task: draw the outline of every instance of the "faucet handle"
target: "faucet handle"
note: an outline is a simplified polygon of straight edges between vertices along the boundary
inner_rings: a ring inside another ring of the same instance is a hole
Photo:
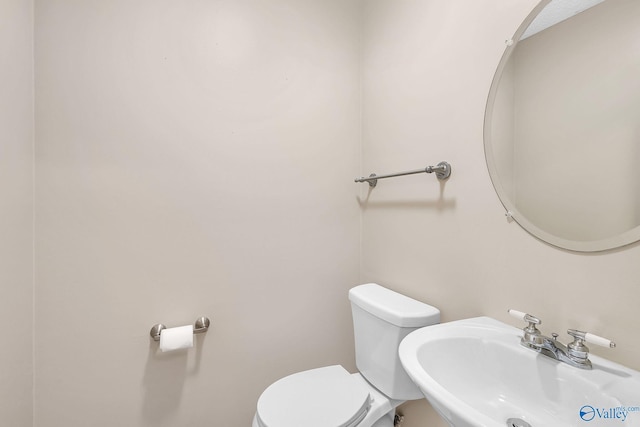
[[[518,319],[529,323],[529,327],[536,327],[533,325],[537,325],[542,323],[542,321],[538,318],[532,315],[519,311],[513,309],[509,309],[508,312],[509,314]]]
[[[615,342],[591,333],[581,331],[573,329],[568,329],[567,332],[570,336],[574,337],[574,343],[578,344],[582,341],[602,346],[611,348],[615,348],[616,346]]]
[[[521,345],[532,348],[541,344],[544,338],[536,326],[542,323],[540,319],[536,317],[526,313],[511,309],[509,309],[508,312],[512,316],[529,323],[523,330],[523,336],[521,339]]]

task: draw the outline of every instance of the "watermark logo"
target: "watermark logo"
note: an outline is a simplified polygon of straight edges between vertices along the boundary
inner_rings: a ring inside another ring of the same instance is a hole
[[[589,405],[586,405],[581,408],[580,409],[580,418],[584,421],[592,421],[595,417],[596,413],[595,408]]]
[[[617,421],[624,422],[630,414],[635,412],[640,414],[640,406],[623,406],[606,408],[596,407],[589,405],[583,405],[579,411],[579,415],[582,420],[586,422],[590,422],[597,419],[602,420]]]

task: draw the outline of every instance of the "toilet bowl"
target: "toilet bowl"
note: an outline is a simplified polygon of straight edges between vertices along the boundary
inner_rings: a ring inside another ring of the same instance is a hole
[[[393,427],[396,407],[408,400],[421,399],[423,395],[410,379],[400,364],[397,352],[400,341],[409,333],[419,328],[438,323],[441,316],[438,309],[375,284],[370,283],[352,288],[349,292],[353,316],[357,373],[350,373],[341,366],[337,365],[318,368],[292,374],[273,383],[260,395],[252,427]]]

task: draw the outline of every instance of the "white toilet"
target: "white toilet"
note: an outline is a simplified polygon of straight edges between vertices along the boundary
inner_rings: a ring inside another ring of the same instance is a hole
[[[398,357],[398,345],[407,334],[419,328],[439,323],[440,313],[438,309],[375,284],[371,283],[352,288],[349,292],[353,316],[356,360],[359,373],[351,374],[339,365],[319,368],[293,374],[279,380],[268,387],[259,398],[252,427],[393,427],[395,408],[406,401],[425,398],[405,372]]]

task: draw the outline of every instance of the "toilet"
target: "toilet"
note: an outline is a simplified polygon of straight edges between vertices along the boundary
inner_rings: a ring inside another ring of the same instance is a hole
[[[440,313],[438,309],[373,283],[355,286],[349,292],[353,318],[357,373],[352,374],[339,365],[318,368],[292,374],[277,381],[264,390],[258,401],[252,427],[394,427],[395,408],[406,401],[425,398],[405,372],[399,360],[398,347],[404,337],[416,329],[439,323]]]

